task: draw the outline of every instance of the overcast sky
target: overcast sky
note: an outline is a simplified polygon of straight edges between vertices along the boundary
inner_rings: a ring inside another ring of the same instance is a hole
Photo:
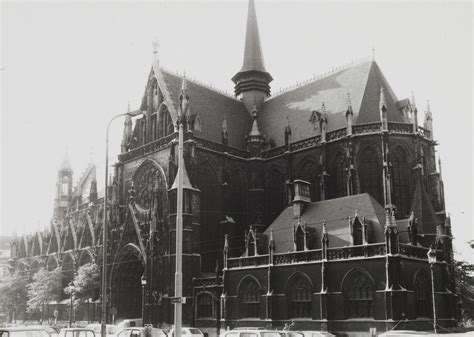
[[[105,150],[105,126],[112,115],[125,112],[129,101],[132,108],[138,108],[144,90],[152,59],[152,41],[157,36],[159,43],[159,60],[161,65],[222,89],[233,92],[233,85],[230,79],[242,66],[247,6],[247,1],[140,2],[22,2],[1,1],[1,93],[2,97],[1,186],[1,220],[0,235],[27,233],[48,226],[52,213],[57,170],[67,146],[76,182],[90,160],[92,147],[101,185]],[[438,151],[442,159],[447,211],[451,213],[457,249],[465,259],[474,260],[466,242],[473,237],[472,197],[473,183],[472,158],[472,10],[470,2],[322,2],[256,1],[256,7],[266,67],[273,77],[272,88],[274,92],[318,74],[371,55],[374,47],[376,60],[399,99],[408,98],[414,90],[422,121],[427,98],[434,116],[434,136],[439,142]],[[111,156],[116,159],[122,134],[122,121],[116,121],[111,130]]]

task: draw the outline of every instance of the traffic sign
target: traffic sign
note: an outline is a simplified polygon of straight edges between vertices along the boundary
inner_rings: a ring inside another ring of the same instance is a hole
[[[170,297],[171,304],[172,303],[177,304],[175,303],[180,303],[182,302],[182,298],[180,297]]]

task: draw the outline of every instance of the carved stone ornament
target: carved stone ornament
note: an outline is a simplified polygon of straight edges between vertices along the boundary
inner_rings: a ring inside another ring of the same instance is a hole
[[[143,209],[148,209],[152,206],[153,198],[158,196],[154,195],[156,192],[156,185],[158,180],[159,189],[166,188],[166,184],[164,180],[163,176],[158,167],[150,162],[142,165],[137,171],[134,177],[134,182],[136,193],[135,198],[135,202]]]

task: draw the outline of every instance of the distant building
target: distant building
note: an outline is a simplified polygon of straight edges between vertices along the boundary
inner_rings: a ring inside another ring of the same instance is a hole
[[[436,308],[439,325],[455,326],[458,302],[454,284],[451,225],[445,211],[441,166],[436,164],[432,114],[428,105],[423,126],[419,125],[417,108],[413,99],[398,99],[374,60],[355,63],[307,81],[273,97],[270,93],[272,77],[264,66],[254,2],[250,0],[242,70],[234,74],[235,97],[163,69],[156,58],[151,67],[140,109],[146,115],[133,121],[130,116],[125,119],[121,149],[110,186],[110,235],[109,256],[110,306],[117,309],[116,319],[141,317],[143,300],[145,305],[145,321],[160,326],[172,325],[173,315],[176,190],[173,184],[177,170],[177,123],[185,123],[184,257],[184,296],[183,317],[186,324],[199,327],[213,335],[220,328],[250,326],[282,327],[294,320],[296,329],[309,330],[327,329],[335,332],[368,331],[370,327],[382,331],[393,328],[430,330],[433,315],[428,247],[436,247],[438,260],[434,267]],[[64,285],[68,284],[78,267],[88,262],[101,260],[103,210],[92,165],[76,189],[72,188],[73,173],[66,159],[59,170],[54,218],[48,231],[17,239],[12,246],[12,266],[23,273],[33,273],[42,266],[52,269],[60,266],[64,272]],[[144,290],[140,287],[142,274],[148,280]],[[85,309],[77,317],[88,318]]]

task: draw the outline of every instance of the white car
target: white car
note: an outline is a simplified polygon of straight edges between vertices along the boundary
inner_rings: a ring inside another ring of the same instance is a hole
[[[204,335],[200,329],[191,327],[182,327],[181,330],[181,336],[184,337],[204,337]],[[174,329],[172,329],[169,334],[172,337],[174,337]]]
[[[124,328],[116,332],[115,337],[167,337],[166,333],[161,329],[156,328],[138,327],[127,327],[129,328]],[[150,334],[145,334],[145,329],[150,329]]]

